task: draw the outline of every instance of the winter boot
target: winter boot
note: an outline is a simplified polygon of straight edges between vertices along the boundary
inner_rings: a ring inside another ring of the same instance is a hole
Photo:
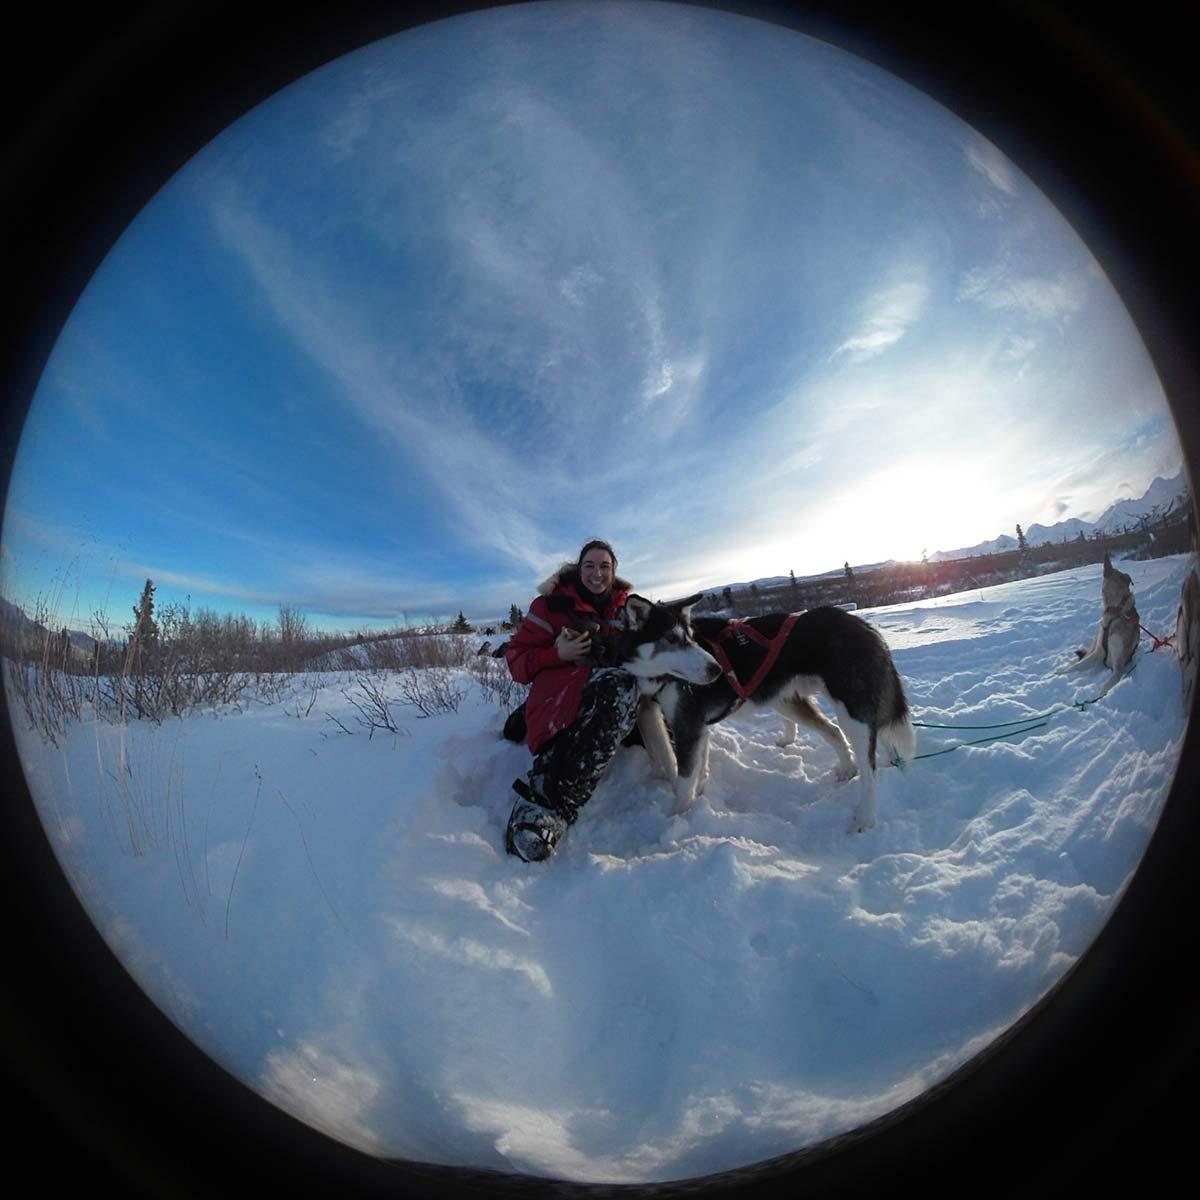
[[[524,780],[518,779],[513,781],[513,789],[518,795],[509,818],[506,834],[506,850],[526,862],[542,861],[550,856],[570,823],[567,819],[541,803]]]

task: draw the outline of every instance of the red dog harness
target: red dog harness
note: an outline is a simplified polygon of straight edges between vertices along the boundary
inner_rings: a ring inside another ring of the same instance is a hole
[[[731,713],[736,711],[757,689],[777,659],[792,626],[801,614],[792,612],[786,618],[773,638],[768,637],[743,620],[732,619],[714,639],[698,634],[698,638],[706,643],[723,671],[737,698]],[[765,650],[765,657],[748,683],[744,685],[738,679],[727,654],[719,643],[731,636],[747,637]]]

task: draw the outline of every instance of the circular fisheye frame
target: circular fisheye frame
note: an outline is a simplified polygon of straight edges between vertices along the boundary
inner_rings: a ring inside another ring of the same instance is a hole
[[[1125,1171],[1174,1173],[1170,1144],[1197,1038],[1182,970],[1195,946],[1183,857],[1195,836],[1191,710],[1200,611],[1191,474],[1199,447],[1191,325],[1197,161],[1170,47],[1105,22],[1014,5],[981,34],[959,13],[616,2],[293,13],[290,28],[240,13],[235,33],[183,17],[29,39],[32,90],[13,88],[12,288],[31,300],[11,329],[0,593],[5,746],[12,785],[3,838],[13,973],[4,1029],[23,1146],[59,1184],[113,1177],[146,1193],[430,1194],[859,1194],[882,1186],[1060,1196]],[[611,572],[579,575],[579,547],[598,536]],[[565,664],[554,639],[587,626],[588,654]],[[510,853],[517,818],[539,833],[538,854]]]

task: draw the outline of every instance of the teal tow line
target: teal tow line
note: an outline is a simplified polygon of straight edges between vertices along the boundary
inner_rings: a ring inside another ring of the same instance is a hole
[[[910,760],[905,760],[893,753],[892,765],[903,767],[909,762],[945,755],[965,746],[975,746],[1020,736],[1047,725],[1050,718],[1060,712],[1074,708],[1081,712],[1104,697],[1099,695],[1090,700],[1078,701],[1069,705],[1061,704],[1046,712],[1018,720],[991,724],[941,724],[913,721],[914,728],[958,730],[974,730],[1007,729],[1011,731],[957,744],[938,750],[916,755]],[[1134,659],[1120,678],[1127,677],[1137,664]]]

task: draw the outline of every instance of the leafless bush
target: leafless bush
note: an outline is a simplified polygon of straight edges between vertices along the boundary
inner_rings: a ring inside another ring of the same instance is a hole
[[[356,721],[368,730],[369,740],[378,729],[396,734],[401,731],[391,716],[390,707],[394,702],[383,690],[379,677],[361,675],[355,680],[353,688],[342,693],[356,711]]]
[[[85,685],[79,678],[55,669],[48,669],[39,663],[4,661],[4,679],[11,697],[16,698],[32,726],[57,748],[59,738],[65,733],[71,722],[80,720],[90,698]]]
[[[410,667],[402,671],[399,682],[400,694],[402,702],[417,709],[419,717],[428,717],[458,711],[459,706],[466,693],[458,684],[454,671],[446,667],[434,666],[421,669]]]
[[[469,662],[468,668],[476,679],[484,700],[508,710],[515,708],[525,697],[528,690],[527,686],[519,684],[514,680],[504,662],[490,657],[476,657]]]
[[[10,695],[16,698],[32,726],[55,746],[71,722],[79,720],[92,697],[88,679],[73,672],[86,655],[73,645],[66,629],[51,633],[55,622],[44,599],[38,599],[32,619],[32,627],[24,630],[6,626],[3,650],[5,663],[4,680]]]
[[[92,615],[89,639],[71,635],[56,621],[56,603],[42,600],[32,616],[0,621],[0,646],[15,710],[24,709],[32,725],[53,741],[61,737],[70,722],[91,713],[114,723],[140,718],[158,722],[197,710],[252,701],[265,704],[295,701],[295,715],[311,713],[317,698],[314,690],[297,699],[297,682],[314,662],[324,669],[404,673],[402,702],[416,707],[422,715],[455,710],[463,695],[449,675],[473,659],[473,638],[432,629],[399,628],[373,638],[364,632],[337,636],[312,630],[306,617],[294,606],[281,604],[276,621],[258,623],[242,615],[220,615],[206,608],[192,609],[189,601],[153,605],[153,581],[147,580],[140,602],[131,609],[132,620],[115,626],[102,611]],[[369,727],[389,729],[394,724],[360,686],[353,693],[377,723]]]
[[[465,666],[473,657],[472,639],[465,635],[441,634],[415,634],[403,633],[364,643],[361,651],[370,669],[402,671],[414,668],[457,668]]]
[[[307,682],[302,695],[295,697],[295,706],[293,710],[287,710],[298,719],[310,715],[315,704],[319,690],[318,683]]]

